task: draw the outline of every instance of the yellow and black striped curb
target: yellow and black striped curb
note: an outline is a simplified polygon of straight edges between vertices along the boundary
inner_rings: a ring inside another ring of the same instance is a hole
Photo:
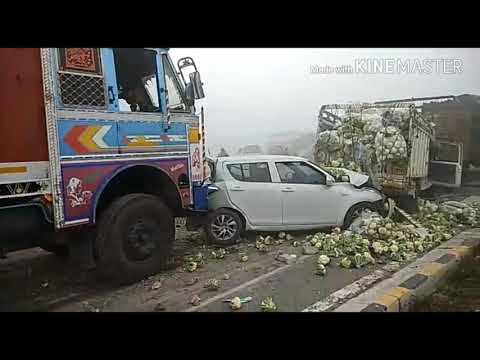
[[[455,271],[463,260],[472,255],[477,247],[480,246],[480,229],[473,229],[459,234],[449,241],[434,249],[410,265],[395,273],[392,277],[381,282],[375,286],[337,308],[335,312],[393,312],[408,311],[416,301],[432,294],[451,272]]]

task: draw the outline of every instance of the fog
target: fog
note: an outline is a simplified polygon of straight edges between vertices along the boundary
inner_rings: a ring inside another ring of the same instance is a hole
[[[264,144],[269,136],[279,133],[296,133],[315,132],[318,110],[322,104],[375,101],[404,98],[448,95],[475,94],[480,95],[480,49],[331,49],[270,49],[183,48],[170,50],[170,54],[175,63],[182,56],[192,56],[202,76],[206,98],[198,102],[197,110],[204,105],[206,118],[206,140],[209,148],[216,152],[222,146],[232,150],[248,144]],[[358,59],[406,59],[410,61],[434,59],[455,59],[461,62],[460,71],[446,73],[445,68],[434,68],[430,74],[416,71],[398,73],[377,71],[373,74],[364,72],[348,73],[335,72],[326,74],[312,73],[312,66],[323,67],[353,66]]]

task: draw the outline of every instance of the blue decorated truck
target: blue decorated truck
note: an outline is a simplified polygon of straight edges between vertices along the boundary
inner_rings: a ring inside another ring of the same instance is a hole
[[[205,155],[203,111],[195,108],[195,101],[204,97],[200,75],[192,58],[186,57],[174,64],[167,48],[1,48],[0,53],[0,181],[0,258],[9,252],[38,246],[62,256],[68,255],[83,264],[94,265],[103,277],[114,282],[128,283],[160,271],[168,259],[175,237],[175,218],[201,216],[207,209],[207,186],[205,182]]]

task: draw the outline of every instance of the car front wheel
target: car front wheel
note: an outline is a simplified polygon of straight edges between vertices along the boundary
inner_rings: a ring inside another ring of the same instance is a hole
[[[365,210],[376,211],[376,210],[373,204],[367,203],[362,203],[354,205],[350,208],[345,217],[343,227],[344,229],[348,229],[350,226]]]
[[[244,229],[243,221],[237,213],[228,209],[220,209],[210,213],[205,229],[208,237],[211,242],[217,245],[222,245],[226,246],[235,244],[239,239]]]

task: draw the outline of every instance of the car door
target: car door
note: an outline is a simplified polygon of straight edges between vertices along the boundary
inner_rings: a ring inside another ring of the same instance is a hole
[[[242,211],[252,225],[261,226],[282,226],[282,213],[281,198],[278,193],[278,189],[272,183],[270,169],[267,161],[260,161],[258,162],[228,162],[224,163],[224,177],[228,195],[232,204]]]
[[[340,199],[338,192],[332,191],[333,186],[326,186],[327,175],[305,162],[301,161],[285,161],[281,162],[275,162],[275,167],[278,173],[280,181],[279,187],[282,200],[283,216],[283,225],[335,225],[337,221],[338,207]]]

